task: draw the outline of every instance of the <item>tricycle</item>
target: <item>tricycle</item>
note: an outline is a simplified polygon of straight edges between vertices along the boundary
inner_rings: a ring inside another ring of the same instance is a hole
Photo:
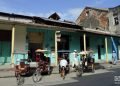
[[[35,73],[34,71],[33,77],[32,77],[34,82],[39,82],[42,78],[42,74],[44,73],[48,73],[46,74],[50,75],[52,71],[51,69],[50,62],[50,58],[45,56],[44,53],[48,51],[46,50],[37,49],[35,52],[36,54],[36,58],[35,56],[36,60],[36,61],[38,65],[36,68]]]
[[[95,62],[93,57],[94,55],[93,56],[93,51],[84,51],[80,52],[82,63],[83,71],[87,71],[91,70],[91,72],[94,72],[95,71],[95,67],[94,62]]]
[[[21,59],[17,58],[15,68],[15,76],[17,80],[17,85],[22,85],[24,82],[24,76],[30,74],[30,68],[29,61],[30,60],[26,59],[25,58],[26,53],[13,53],[15,54],[19,54],[23,55],[23,58]]]

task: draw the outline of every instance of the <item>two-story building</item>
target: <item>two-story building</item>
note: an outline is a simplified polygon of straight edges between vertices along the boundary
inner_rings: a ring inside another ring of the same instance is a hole
[[[108,42],[109,50],[108,48],[109,53],[108,58],[111,59],[112,59],[112,51],[115,50],[118,56],[118,59],[120,59],[119,57],[120,55],[118,55],[118,51],[120,50],[119,47],[118,41],[119,43],[119,41],[117,37],[112,36],[112,34],[118,36],[120,35],[116,33],[114,33],[115,31],[115,27],[116,29],[118,25],[119,26],[117,19],[115,22],[117,22],[117,25],[113,25],[112,21],[111,20],[115,19],[108,15],[112,15],[113,17],[113,13],[111,12],[112,8],[111,7],[108,11],[108,9],[104,9],[91,7],[85,7],[83,11],[81,13],[79,17],[77,18],[76,23],[77,24],[83,26],[85,30],[89,31],[93,31],[93,32],[95,31],[99,33],[100,34],[102,32],[111,34],[111,36],[109,36],[108,40],[110,41]],[[90,47],[95,49],[93,50],[95,50],[97,55],[96,54],[96,58],[95,56],[96,60],[104,60],[106,59],[105,52],[107,52],[105,48],[105,43],[104,45],[105,39],[104,41],[105,35],[103,37],[102,35],[96,36],[96,39],[92,37],[88,34],[87,33],[87,37],[88,39],[92,39],[94,41],[90,41],[93,42],[88,44],[90,45],[86,47]],[[119,30],[120,29],[117,29],[118,31],[115,32],[119,32]]]
[[[120,5],[112,8],[109,8],[109,16],[108,14],[109,20],[109,31],[114,34],[119,35],[120,35]],[[115,40],[113,39],[115,38],[111,37],[112,42],[112,46],[113,50],[117,52],[118,56],[118,59],[120,59],[120,40]]]

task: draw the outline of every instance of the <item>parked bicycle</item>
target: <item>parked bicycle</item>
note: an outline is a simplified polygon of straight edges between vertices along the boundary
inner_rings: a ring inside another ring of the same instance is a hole
[[[83,71],[87,71],[91,70],[91,72],[94,72],[95,71],[95,67],[94,62],[95,62],[93,57],[94,55],[93,56],[93,51],[82,51],[81,53],[80,51],[82,63]],[[85,57],[85,55],[86,55],[86,56]]]
[[[25,80],[24,77],[26,75],[30,73],[30,66],[29,66],[29,63],[27,64],[25,63],[26,61],[28,62],[27,59],[22,59],[19,61],[20,64],[19,65],[15,65],[15,76],[17,80],[17,85],[21,85],[24,84],[24,81]],[[18,62],[18,61],[17,62]]]
[[[24,53],[20,52],[22,53],[14,53],[14,54],[16,58],[15,71],[15,76],[17,81],[17,85],[19,86],[24,84],[25,81],[24,76],[29,74],[30,73],[30,69],[29,60],[25,58],[25,56],[27,53],[26,52]],[[19,58],[18,55],[22,56],[22,58]]]
[[[42,76],[43,78],[42,73],[48,73],[46,74],[50,75],[52,71],[50,65],[50,58],[45,56],[44,57],[44,52],[46,52],[46,50],[37,49],[35,52],[36,52],[36,60],[37,66],[35,72],[33,74],[32,78],[35,83],[40,81],[41,79],[42,81]]]

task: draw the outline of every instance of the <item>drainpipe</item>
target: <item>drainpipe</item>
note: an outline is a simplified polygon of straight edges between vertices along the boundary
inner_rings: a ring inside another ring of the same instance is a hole
[[[84,51],[86,51],[86,34],[84,32],[83,36],[84,46]],[[86,55],[85,56],[86,58]]]
[[[15,25],[13,25],[12,28],[12,36],[11,49],[11,66],[14,67],[14,48],[15,36]]]
[[[56,35],[57,31],[55,31],[55,65],[56,67],[58,63],[58,59],[57,46],[57,33]]]
[[[106,55],[106,63],[108,63],[108,50],[107,41],[107,37],[105,37],[105,43]]]

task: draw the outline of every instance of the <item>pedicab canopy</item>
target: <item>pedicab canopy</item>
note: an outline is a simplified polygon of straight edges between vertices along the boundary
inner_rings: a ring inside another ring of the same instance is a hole
[[[90,53],[93,53],[93,50],[88,50],[90,51],[82,51],[81,50],[80,55],[86,55]]]
[[[37,53],[42,52],[47,52],[48,50],[37,49],[35,52]]]

